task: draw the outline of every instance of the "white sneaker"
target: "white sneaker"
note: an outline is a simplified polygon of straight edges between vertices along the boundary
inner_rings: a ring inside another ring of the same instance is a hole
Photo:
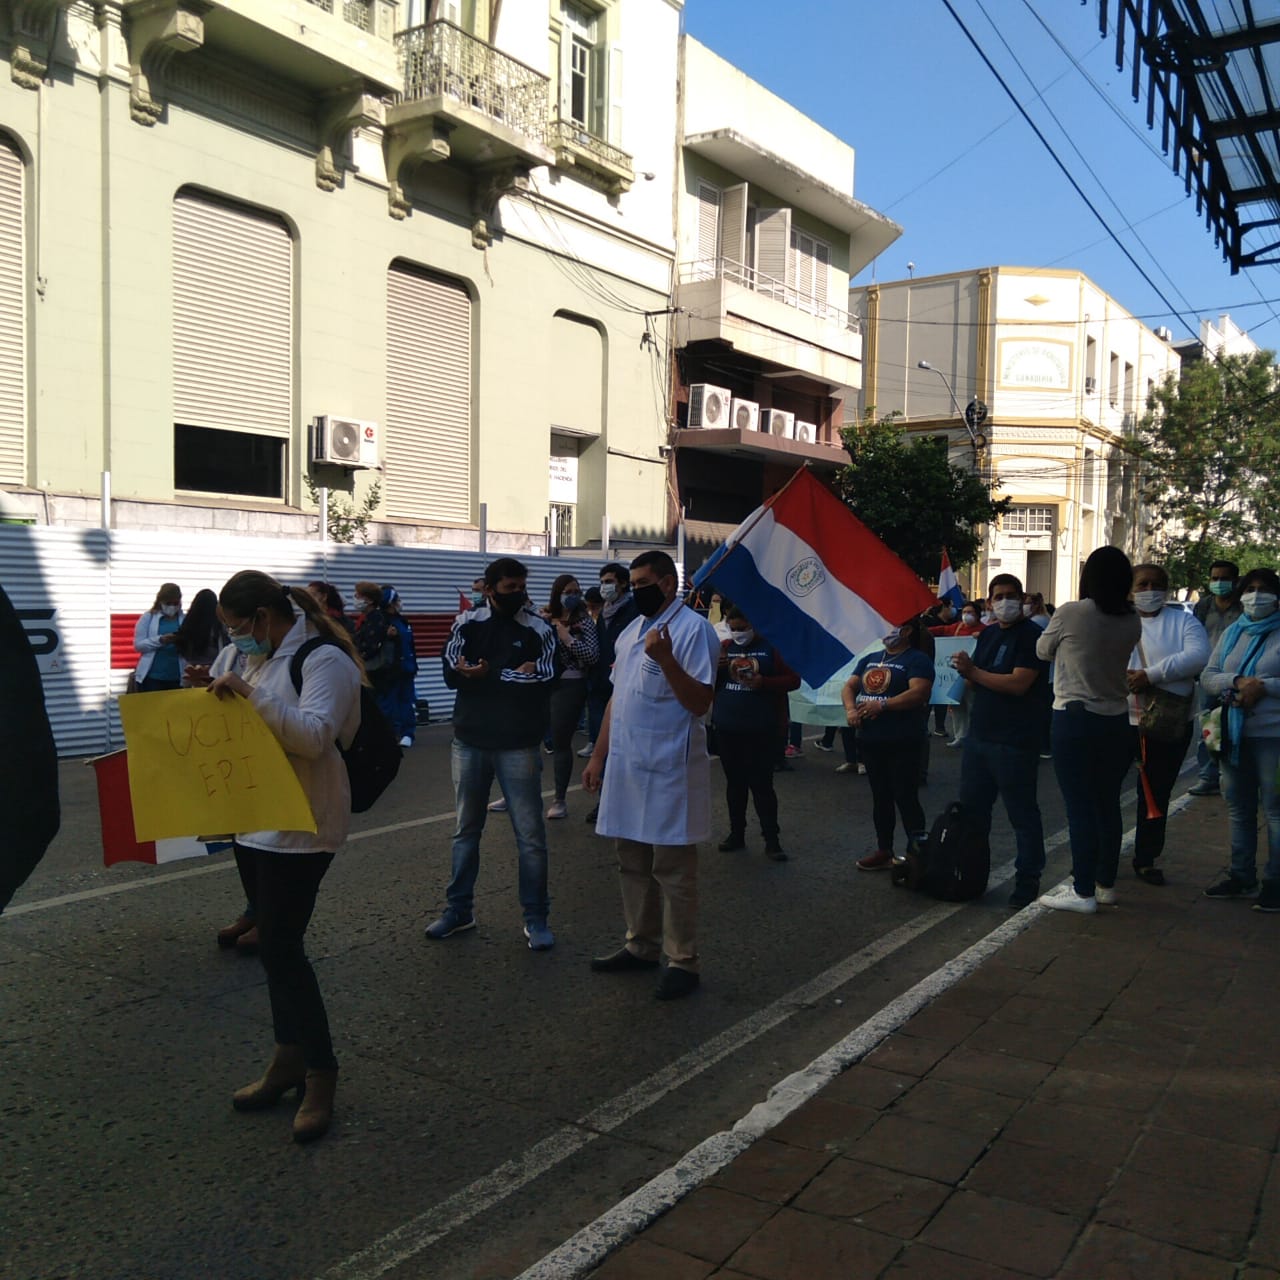
[[[487,811],[497,813],[506,812],[508,808],[505,798],[500,798],[491,802],[487,806]]]
[[[552,803],[545,812],[548,819],[562,819],[568,816],[567,806],[565,802],[557,800]]]
[[[861,776],[865,776],[867,773],[867,769],[864,763],[858,763],[856,773]]]
[[[1071,885],[1064,885],[1037,899],[1040,905],[1057,910],[1071,911],[1084,914],[1097,913],[1097,901],[1095,897],[1080,897]]]
[[[1115,905],[1117,900],[1115,888],[1103,886],[1099,884],[1095,886],[1095,897],[1098,905]]]
[[[413,739],[406,735],[401,738],[398,745],[402,748],[408,748],[413,746]]]
[[[585,746],[578,750],[577,755],[580,758],[589,758],[593,755],[594,749],[594,742],[588,742]]]

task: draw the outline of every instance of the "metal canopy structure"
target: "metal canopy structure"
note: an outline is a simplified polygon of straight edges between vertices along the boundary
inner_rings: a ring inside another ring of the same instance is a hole
[[[1280,263],[1280,0],[1098,0],[1099,28],[1104,36],[1114,27],[1116,66],[1123,70],[1128,52],[1134,101],[1142,101],[1145,88],[1147,126],[1154,129],[1159,111],[1162,145],[1203,215],[1234,274],[1244,267]]]

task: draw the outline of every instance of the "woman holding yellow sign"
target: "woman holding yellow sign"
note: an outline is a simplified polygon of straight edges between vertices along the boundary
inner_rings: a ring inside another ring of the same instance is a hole
[[[362,668],[347,633],[333,622],[305,590],[287,587],[259,571],[241,571],[224,584],[219,596],[220,614],[234,647],[224,650],[211,669],[209,691],[218,696],[240,695],[248,699],[283,747],[312,808],[317,830],[236,833],[236,860],[245,859],[254,871],[260,954],[267,976],[276,1045],[264,1077],[234,1093],[233,1106],[243,1111],[271,1108],[291,1089],[305,1095],[293,1123],[293,1139],[302,1143],[321,1137],[330,1126],[338,1070],[325,1008],[303,941],[320,883],[349,829],[350,795],[347,771],[335,742],[349,743],[359,727]],[[290,668],[293,656],[306,641],[317,638],[325,642],[304,657],[301,690],[295,690]],[[237,655],[244,655],[243,675],[230,669]]]

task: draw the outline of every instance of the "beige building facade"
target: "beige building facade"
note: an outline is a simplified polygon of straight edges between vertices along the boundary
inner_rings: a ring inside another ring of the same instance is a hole
[[[362,499],[377,483],[376,541],[452,548],[501,547],[534,552],[613,539],[665,540],[670,536],[662,356],[641,344],[649,319],[670,305],[675,276],[673,159],[681,0],[506,0],[107,0],[27,0],[0,13],[0,515],[39,523],[317,536],[316,486]]]
[[[896,411],[908,430],[945,439],[955,464],[972,466],[999,483],[998,496],[1012,498],[1012,508],[999,524],[989,527],[979,562],[961,574],[973,592],[984,592],[991,575],[1011,571],[1048,600],[1074,599],[1081,565],[1094,548],[1113,543],[1134,556],[1144,551],[1149,533],[1142,509],[1134,433],[1153,387],[1178,374],[1180,362],[1168,331],[1149,328],[1078,271],[998,266],[861,287],[850,292],[850,310],[860,316],[866,337],[866,375],[858,409],[882,416]],[[964,412],[976,400],[986,415],[973,414],[967,427]]]

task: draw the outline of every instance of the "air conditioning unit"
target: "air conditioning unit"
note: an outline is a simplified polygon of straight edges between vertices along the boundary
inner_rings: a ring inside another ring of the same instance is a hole
[[[812,444],[817,442],[817,427],[814,423],[797,420],[794,425],[794,439],[800,442]]]
[[[731,403],[731,426],[739,430],[748,430],[755,431],[759,429],[759,416],[760,412],[758,403],[736,398]]]
[[[1092,395],[1096,393],[1098,384],[1096,377],[1087,377],[1085,379],[1085,395]]]
[[[379,430],[377,422],[324,415],[316,418],[313,427],[313,461],[355,469],[370,469],[379,467]]]
[[[778,438],[794,438],[795,426],[795,418],[793,413],[772,409],[762,409],[760,415],[760,430]]]
[[[689,390],[688,429],[711,429],[726,428],[730,426],[730,409],[732,397],[729,390],[709,384],[691,384]]]

